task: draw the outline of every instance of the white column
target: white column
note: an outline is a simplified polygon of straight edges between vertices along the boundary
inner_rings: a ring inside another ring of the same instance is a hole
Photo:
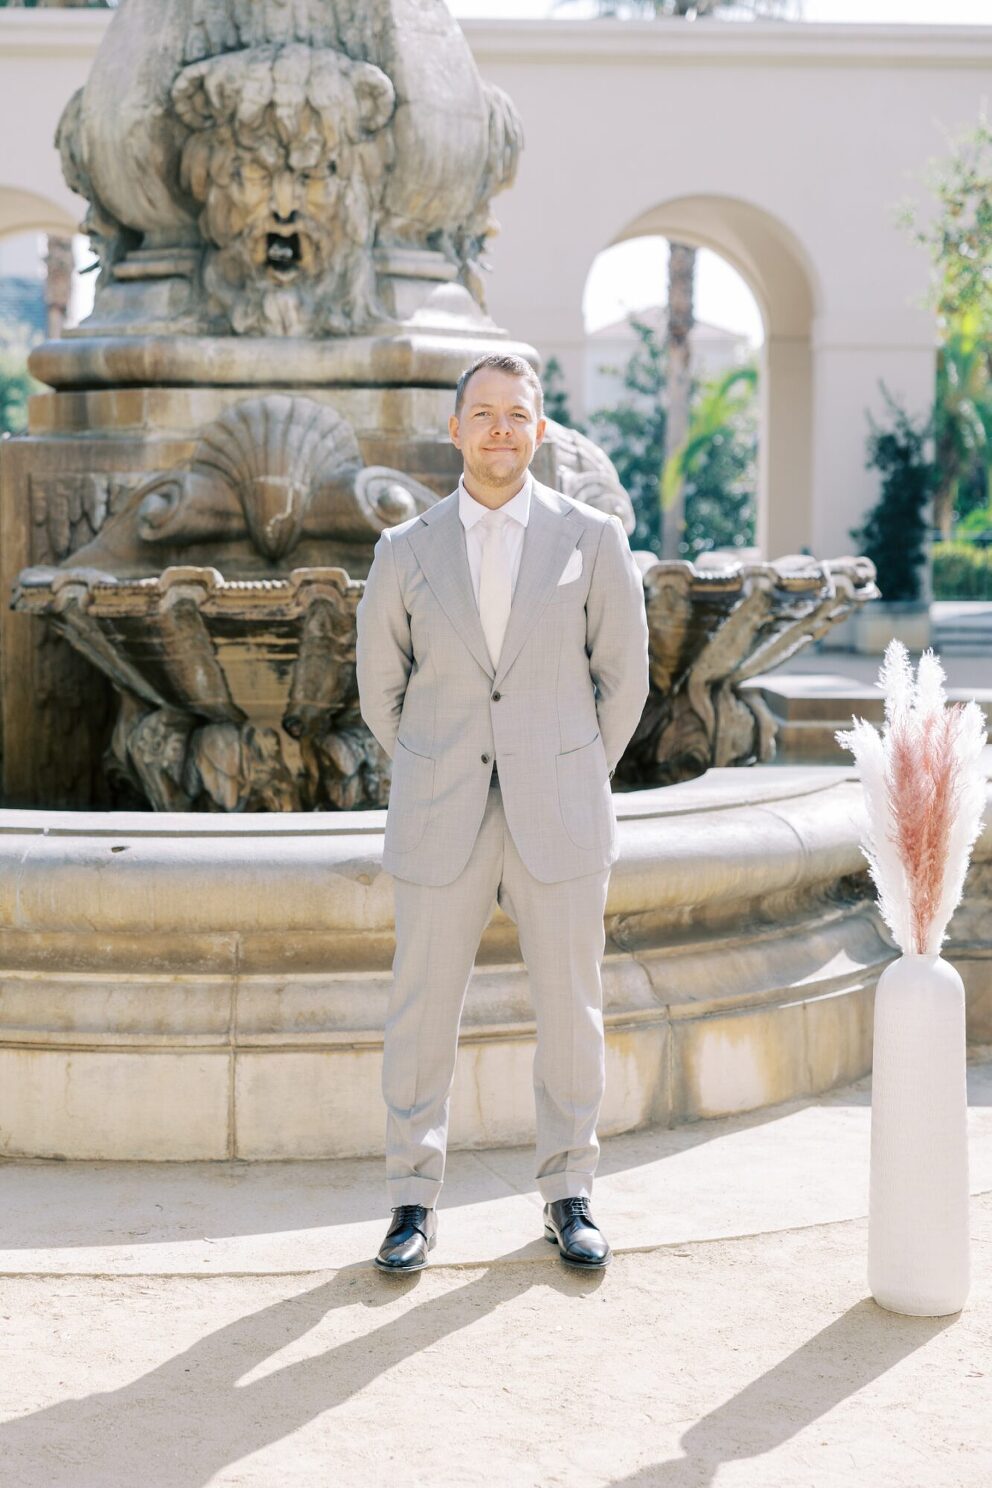
[[[769,560],[813,548],[812,477],[812,375],[809,337],[771,336],[765,345],[760,379],[761,401],[757,543],[763,558]]]

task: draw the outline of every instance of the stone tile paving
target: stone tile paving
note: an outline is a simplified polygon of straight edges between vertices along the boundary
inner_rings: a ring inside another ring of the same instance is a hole
[[[538,1235],[539,1203],[528,1185],[529,1152],[454,1154],[441,1243],[429,1271],[404,1281],[378,1276],[367,1261],[382,1222],[379,1164],[0,1164],[6,1246],[0,1291],[0,1483],[16,1488],[270,1488],[424,1483],[441,1488],[711,1488],[986,1488],[992,1478],[992,1069],[988,1050],[973,1050],[970,1073],[973,1286],[967,1309],[952,1319],[908,1319],[884,1312],[867,1295],[864,1204],[868,1081],[813,1101],[670,1132],[641,1132],[606,1143],[596,1206],[619,1251],[607,1273],[591,1277],[567,1271]]]

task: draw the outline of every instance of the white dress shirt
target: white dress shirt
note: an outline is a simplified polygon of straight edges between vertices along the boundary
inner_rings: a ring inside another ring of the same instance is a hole
[[[528,471],[523,487],[513,498],[498,509],[509,518],[503,525],[502,539],[511,577],[511,593],[516,583],[522,554],[525,531],[529,520],[533,478]],[[478,606],[484,528],[480,525],[491,509],[472,498],[464,484],[464,479],[459,480],[459,515],[465,530],[467,552],[474,597]]]

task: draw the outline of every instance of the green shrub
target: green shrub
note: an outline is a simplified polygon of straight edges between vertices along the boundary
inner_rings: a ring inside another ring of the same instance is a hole
[[[938,600],[992,600],[992,548],[965,542],[949,541],[935,544],[932,551],[932,579],[934,598]]]
[[[866,468],[878,470],[881,476],[881,495],[860,528],[852,530],[851,536],[876,567],[878,585],[884,602],[915,601],[920,598],[929,506],[934,484],[934,468],[926,453],[931,423],[917,424],[881,385],[889,416],[889,428],[879,426],[869,414],[870,436],[868,442]]]
[[[0,346],[0,433],[18,434],[25,431],[27,424],[27,404],[29,395],[40,390],[41,385],[32,378],[27,369],[27,347],[23,346]]]

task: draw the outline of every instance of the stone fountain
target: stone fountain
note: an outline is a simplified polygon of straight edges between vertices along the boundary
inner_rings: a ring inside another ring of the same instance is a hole
[[[498,346],[537,356],[509,340],[486,314],[482,271],[494,196],[514,179],[522,128],[510,99],[480,79],[463,37],[441,1],[381,0],[363,6],[314,0],[130,0],[112,22],[87,84],[69,101],[56,136],[68,182],[90,203],[85,222],[101,261],[94,311],[82,327],[33,354],[32,370],[54,390],[35,401],[30,438],[9,450],[4,526],[5,575],[18,611],[47,618],[49,627],[12,620],[5,635],[5,799],[29,806],[149,805],[158,810],[312,810],[385,805],[389,766],[360,720],[354,677],[354,612],[378,533],[427,507],[454,486],[460,465],[446,434],[453,382],[472,357]],[[757,694],[740,691],[748,676],[785,659],[874,593],[870,567],[854,560],[820,566],[809,561],[700,576],[688,565],[648,564],[645,579],[653,641],[653,698],[617,781],[628,788],[692,778],[710,766],[770,759],[775,727]],[[616,513],[630,532],[634,515],[609,460],[584,436],[553,424],[536,473],[569,495]]]
[[[86,85],[67,105],[57,136],[68,183],[89,203],[85,223],[101,262],[94,311],[81,327],[32,353],[32,370],[50,389],[32,401],[29,435],[3,444],[2,580],[14,603],[2,630],[4,810],[0,819],[0,1153],[92,1157],[317,1156],[376,1150],[381,1144],[378,1068],[392,938],[391,885],[380,864],[389,765],[359,719],[354,678],[354,613],[378,534],[452,490],[460,467],[446,429],[456,377],[478,353],[502,347],[538,359],[494,324],[485,308],[483,273],[493,197],[512,183],[523,135],[513,103],[482,78],[443,0],[130,0],[115,14]],[[652,697],[618,774],[621,856],[610,896],[605,976],[610,1077],[604,1130],[744,1108],[848,1079],[868,1067],[871,987],[888,954],[860,874],[849,772],[729,769],[773,757],[775,724],[747,680],[781,663],[875,593],[870,564],[797,558],[703,573],[641,554],[651,635]],[[533,1024],[512,926],[495,915],[468,1003],[454,1134],[468,1144],[527,1139]],[[534,469],[543,481],[632,523],[630,504],[607,457],[579,433],[553,425]]]

